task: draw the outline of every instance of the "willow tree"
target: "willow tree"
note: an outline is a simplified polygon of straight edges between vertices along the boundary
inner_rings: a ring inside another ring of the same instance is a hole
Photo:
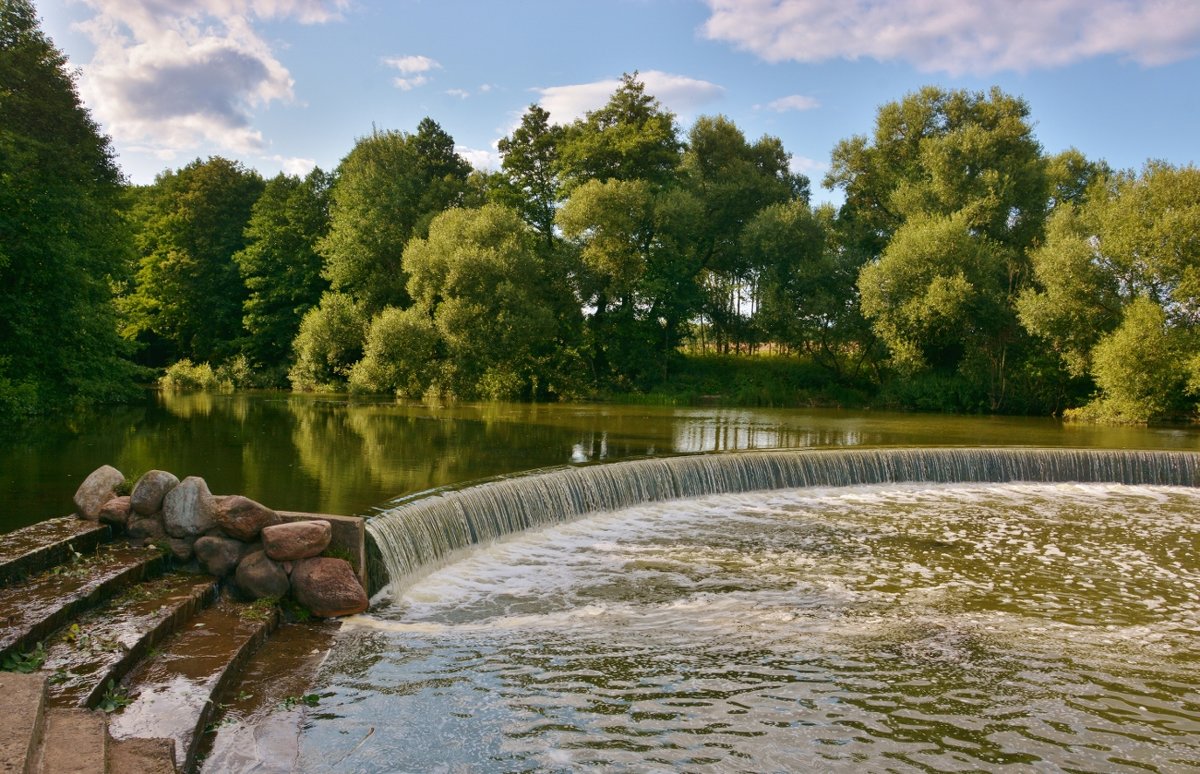
[[[1028,251],[1042,232],[1049,192],[1045,160],[1033,133],[1026,102],[995,89],[986,94],[929,87],[879,109],[872,137],[858,136],[837,144],[826,185],[844,188],[846,199],[838,218],[844,244],[867,259],[859,280],[863,310],[890,351],[894,367],[910,376],[925,373],[956,377],[977,397],[956,408],[1004,409],[1010,396],[1010,378],[1020,361],[1023,334],[1013,304],[1030,279]]]
[[[1200,216],[1200,170],[1193,166],[1177,167],[1150,162],[1140,174],[1126,171],[1095,183],[1085,199],[1059,207],[1051,219],[1045,244],[1031,254],[1038,284],[1022,293],[1019,305],[1022,322],[1052,348],[1074,375],[1090,375],[1099,389],[1083,417],[1140,422],[1175,415],[1194,414],[1200,390]]]

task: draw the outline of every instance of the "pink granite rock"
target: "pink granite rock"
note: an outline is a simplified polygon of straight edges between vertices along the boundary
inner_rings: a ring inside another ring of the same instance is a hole
[[[124,482],[124,476],[120,471],[110,466],[106,465],[97,469],[87,476],[78,489],[73,499],[77,514],[82,518],[94,521],[98,520],[100,511],[104,505],[117,496],[116,491]]]
[[[365,611],[369,605],[367,595],[349,563],[342,559],[318,557],[301,560],[295,563],[291,576],[292,593],[296,600],[317,616],[328,617],[351,615]]]
[[[245,542],[251,542],[257,539],[263,527],[278,524],[282,521],[276,512],[240,494],[214,498],[215,503],[214,516],[216,525],[229,536]]]
[[[107,502],[101,509],[98,515],[99,521],[123,527],[128,523],[131,512],[130,497],[123,496],[114,498]]]
[[[268,557],[265,552],[259,551],[248,555],[239,562],[235,575],[236,581],[243,594],[252,599],[275,597],[281,597],[289,591],[289,578],[281,565]]]
[[[293,561],[317,556],[329,546],[332,535],[331,524],[325,520],[313,520],[279,524],[264,527],[261,533],[264,547],[268,556],[278,561]]]

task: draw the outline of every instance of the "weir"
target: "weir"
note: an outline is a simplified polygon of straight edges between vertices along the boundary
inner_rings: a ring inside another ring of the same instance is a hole
[[[386,569],[387,577],[373,576],[372,589],[399,582],[463,549],[520,531],[568,521],[582,516],[652,502],[711,495],[803,487],[832,487],[917,482],[948,483],[1071,482],[1200,487],[1200,452],[1003,448],[921,448],[917,449],[793,450],[724,453],[647,459],[541,471],[452,490],[437,490],[397,504],[368,519],[366,527],[374,543],[373,574]]]

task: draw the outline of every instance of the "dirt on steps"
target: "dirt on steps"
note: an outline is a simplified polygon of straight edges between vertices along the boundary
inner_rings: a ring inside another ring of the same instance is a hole
[[[108,747],[108,769],[111,774],[177,774],[178,770],[175,764],[175,745],[171,739],[154,739],[132,738],[123,740],[110,740]]]
[[[109,539],[112,533],[109,526],[69,516],[45,521],[5,534],[0,542],[0,586],[9,585],[52,566],[70,561],[74,556],[92,553],[103,542]]]

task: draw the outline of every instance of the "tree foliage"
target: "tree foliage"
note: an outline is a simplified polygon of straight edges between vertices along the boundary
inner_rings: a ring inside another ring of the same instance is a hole
[[[360,306],[347,294],[326,291],[317,306],[309,310],[302,319],[294,345],[294,363],[288,374],[293,389],[311,391],[338,391],[346,388],[353,366],[362,358],[367,321]]]
[[[1091,374],[1099,389],[1091,414],[1139,421],[1191,411],[1196,401],[1185,394],[1189,377],[1195,380],[1200,333],[1200,169],[1190,166],[1178,168],[1151,162],[1138,174],[1127,172],[1095,180],[1083,199],[1065,203],[1051,218],[1045,244],[1031,254],[1038,285],[1023,292],[1017,305],[1024,325],[1051,346],[1074,375]]]
[[[164,172],[141,194],[137,214],[140,227],[136,236],[140,255],[136,292],[121,301],[127,320],[125,334],[151,346],[148,362],[157,366],[185,358],[198,362],[218,362],[234,356],[240,347],[243,335],[243,308],[248,294],[234,256],[246,246],[245,231],[254,205],[265,186],[262,178],[239,163],[217,156],[204,161],[197,159],[179,170]]]
[[[986,396],[986,409],[997,410],[1005,406],[1023,332],[1013,309],[1017,295],[1029,280],[1028,251],[1042,232],[1050,186],[1042,150],[1033,136],[1027,103],[993,88],[988,94],[927,88],[879,108],[873,138],[855,137],[838,144],[826,183],[843,187],[847,196],[838,224],[847,247],[866,258],[859,280],[863,311],[902,374],[932,371],[944,375],[955,374]]]
[[[424,235],[435,214],[460,202],[466,191],[471,166],[455,153],[453,139],[431,118],[422,119],[415,134],[392,131],[376,131],[358,141],[348,156],[341,162],[331,194],[330,231],[317,247],[325,262],[324,275],[336,290],[347,293],[360,302],[367,313],[372,315],[388,305],[405,306],[409,301],[406,290],[407,274],[402,261],[403,251],[410,238]]]
[[[553,280],[544,252],[538,249],[536,234],[514,210],[493,203],[477,209],[452,209],[436,217],[426,238],[413,239],[403,257],[411,272],[408,289],[415,303],[410,313],[423,315],[431,322],[444,353],[439,386],[442,390],[468,397],[502,398],[533,397],[562,390],[561,355],[563,330],[556,313],[565,303],[552,295],[563,286]],[[394,320],[407,326],[412,338],[421,337],[421,351],[427,358],[432,348],[426,327],[411,316]],[[393,386],[411,394],[416,386],[427,390],[433,383],[415,385],[410,382]]]
[[[0,0],[0,351],[0,414],[29,413],[68,401],[93,402],[117,399],[129,393],[134,373],[117,333],[110,285],[125,278],[131,246],[122,218],[121,181],[109,144],[79,100],[66,60],[41,31],[32,5],[25,0]]]
[[[245,231],[246,247],[234,256],[248,293],[244,305],[245,351],[258,366],[290,366],[292,344],[304,315],[318,303],[328,284],[321,276],[322,261],[314,248],[329,229],[328,194],[331,176],[318,168],[303,179],[282,174],[270,180],[254,205]]]

